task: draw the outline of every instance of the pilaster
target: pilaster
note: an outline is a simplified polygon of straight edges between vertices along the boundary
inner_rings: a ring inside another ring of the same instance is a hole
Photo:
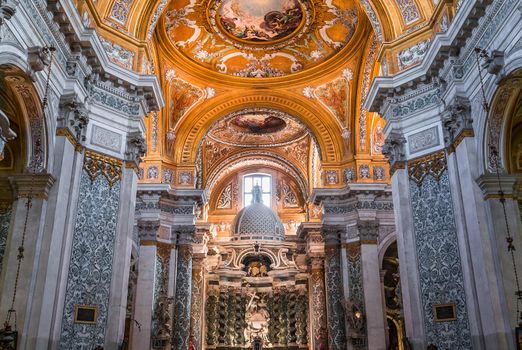
[[[328,344],[327,315],[325,281],[324,240],[321,234],[321,223],[302,223],[297,234],[306,242],[307,259],[309,263],[309,283],[308,294],[310,315],[309,338],[310,343],[312,350],[327,350]]]

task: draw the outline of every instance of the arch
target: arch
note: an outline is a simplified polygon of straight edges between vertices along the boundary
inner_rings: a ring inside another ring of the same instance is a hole
[[[385,236],[384,239],[379,242],[378,249],[379,262],[379,266],[382,266],[384,256],[389,247],[394,243],[397,242],[397,236],[395,232],[395,231]]]
[[[42,102],[35,86],[32,80],[23,69],[26,68],[26,63],[19,60],[14,60],[15,64],[4,64],[5,60],[11,58],[17,53],[12,51],[0,56],[0,79],[4,85],[13,95],[21,109],[21,113],[20,118],[23,119],[23,128],[25,130],[26,146],[27,149],[25,153],[27,166],[33,170],[38,172],[47,168],[47,154],[48,144],[45,115],[42,108]]]
[[[483,123],[483,144],[480,148],[483,154],[482,163],[484,167],[484,171],[495,171],[498,162],[499,169],[507,170],[508,158],[507,151],[505,145],[506,138],[509,133],[509,125],[514,110],[517,106],[517,102],[522,95],[522,68],[518,67],[509,72],[499,83],[498,87],[493,93],[489,113]],[[493,149],[498,152],[498,160],[493,153]]]
[[[211,195],[213,188],[225,177],[236,170],[253,164],[244,164],[252,161],[252,158],[257,158],[255,165],[261,165],[271,167],[273,167],[286,173],[293,178],[299,186],[301,192],[306,199],[308,192],[305,190],[308,188],[306,178],[298,168],[282,157],[269,151],[246,150],[242,152],[236,153],[214,168],[214,170],[207,178],[205,188],[210,195]]]
[[[193,110],[192,114],[186,117],[184,122],[176,132],[178,136],[176,140],[174,160],[179,164],[194,164],[200,143],[213,123],[232,112],[251,107],[259,107],[268,106],[272,108],[281,110],[297,118],[310,129],[317,140],[322,160],[329,163],[339,163],[342,158],[343,141],[341,137],[341,131],[332,116],[311,103],[289,94],[276,91],[272,92],[265,91],[261,92],[248,92],[241,96],[224,94],[203,108]]]

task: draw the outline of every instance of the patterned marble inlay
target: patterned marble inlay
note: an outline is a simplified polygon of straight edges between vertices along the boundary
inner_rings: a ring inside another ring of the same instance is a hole
[[[173,341],[174,350],[189,350],[190,319],[192,278],[192,258],[189,246],[180,246],[177,264],[176,291],[175,297],[174,314]]]
[[[452,201],[448,174],[447,169],[440,177],[438,181],[431,175],[426,176],[420,185],[414,180],[410,180],[411,204],[413,213],[415,238],[420,284],[420,289],[424,318],[425,335],[427,343],[432,343],[441,349],[472,349],[470,329],[468,319],[462,270]],[[449,304],[456,303],[457,320],[449,322],[434,322],[433,304]]]
[[[2,271],[2,263],[5,251],[7,240],[8,238],[10,222],[12,210],[12,206],[8,205],[0,209],[0,274]],[[2,205],[5,203],[0,203]]]
[[[74,230],[71,257],[68,276],[60,343],[60,349],[93,349],[97,346],[103,346],[107,324],[108,311],[116,230],[119,205],[121,182],[117,181],[110,186],[106,176],[97,176],[92,181],[88,172],[84,169],[81,175],[77,214]],[[97,307],[97,319],[95,324],[86,324],[74,323],[74,313],[75,305],[88,305]]]
[[[342,288],[342,279],[340,261],[340,252],[338,248],[329,247],[331,248],[327,248],[325,260],[326,291],[327,301],[327,312],[328,320],[327,324],[328,330],[328,337],[329,349],[334,350],[346,349],[345,328],[345,318],[343,308],[343,304],[344,298]]]

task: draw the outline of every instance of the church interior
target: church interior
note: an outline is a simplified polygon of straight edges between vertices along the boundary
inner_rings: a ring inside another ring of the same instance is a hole
[[[522,0],[0,0],[0,350],[148,350],[522,350]]]

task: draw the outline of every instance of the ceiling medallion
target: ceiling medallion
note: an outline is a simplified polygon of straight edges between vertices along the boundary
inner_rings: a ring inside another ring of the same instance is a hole
[[[354,0],[334,0],[330,1],[318,0],[192,0],[188,1],[171,1],[164,17],[165,30],[169,40],[177,50],[198,65],[222,74],[248,78],[262,78],[279,77],[303,71],[318,65],[333,57],[348,44],[355,32],[358,22],[359,8]]]
[[[215,141],[231,146],[242,147],[274,147],[286,145],[300,140],[309,134],[308,129],[297,120],[286,113],[278,110],[267,108],[249,108],[232,113],[215,123],[209,131],[208,136]]]
[[[260,50],[275,50],[291,44],[298,40],[308,29],[313,20],[313,8],[307,0],[214,0],[209,3],[208,18],[211,26],[221,39],[241,49]]]

